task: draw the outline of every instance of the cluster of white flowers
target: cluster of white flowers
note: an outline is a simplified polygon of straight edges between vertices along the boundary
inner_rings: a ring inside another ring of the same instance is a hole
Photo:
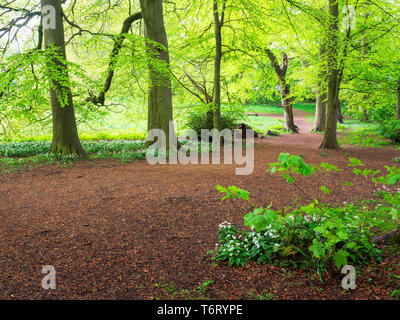
[[[316,221],[319,219],[316,217],[305,214],[304,217],[304,218],[306,222]]]
[[[227,228],[231,227],[231,223],[227,221],[222,222],[219,226],[219,229]]]
[[[240,253],[240,249],[238,249],[242,246],[242,242],[236,239],[236,237],[234,237],[225,245],[225,249],[229,252],[229,256],[233,256],[235,253],[238,254]]]
[[[252,238],[252,244],[256,246],[258,248],[260,248],[260,240],[262,240],[262,234],[254,232],[250,232],[249,235],[250,238]],[[247,242],[246,247],[248,247],[251,245],[248,243]],[[245,241],[248,242],[247,238]]]
[[[391,193],[391,189],[387,186],[386,185],[382,185],[382,187],[378,188],[377,191],[380,192],[382,191],[385,192]]]
[[[277,235],[276,231],[273,229],[271,225],[268,225],[265,230],[264,236],[269,237],[272,239],[275,239],[279,237],[279,235]]]

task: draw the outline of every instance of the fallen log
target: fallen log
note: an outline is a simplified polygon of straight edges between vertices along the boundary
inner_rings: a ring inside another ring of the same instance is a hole
[[[375,243],[385,244],[396,243],[400,243],[400,228],[396,228],[396,229],[385,232],[384,233],[374,237],[373,239]]]

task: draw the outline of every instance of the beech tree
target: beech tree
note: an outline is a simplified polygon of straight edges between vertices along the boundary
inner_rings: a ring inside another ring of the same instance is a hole
[[[338,66],[337,48],[338,44],[338,34],[339,4],[337,0],[329,0],[329,23],[327,47],[328,65],[328,94],[326,118],[324,137],[320,148],[329,149],[335,149],[339,148],[336,135],[337,133],[337,120],[338,110],[337,101],[338,97],[337,93],[338,87],[338,77],[339,73]]]
[[[168,49],[168,43],[167,36],[164,24],[164,17],[162,0],[140,0],[140,4],[145,27],[145,37],[148,39],[147,44],[150,61],[153,59],[161,61],[162,63],[161,67],[153,62],[149,62],[149,85],[148,108],[148,130],[157,129],[161,129],[166,135],[168,147],[174,141],[169,141],[170,131],[169,123],[173,120],[172,105],[172,100],[171,81],[169,73],[170,61]],[[170,133],[175,138],[175,131]]]
[[[215,41],[215,50],[214,73],[214,98],[213,100],[214,128],[218,130],[222,130],[221,113],[221,71],[222,49],[222,28],[225,22],[225,18],[226,0],[218,1],[219,0],[214,0],[213,5],[214,19]],[[222,5],[220,4],[222,1]]]
[[[325,44],[321,42],[319,50],[319,55],[318,76],[317,87],[315,91],[316,97],[316,109],[314,126],[313,131],[316,132],[321,132],[325,130],[327,105],[327,95],[326,90],[327,92],[326,83],[327,79],[326,74],[327,76],[326,67],[326,59]]]
[[[50,81],[50,90],[53,126],[53,132],[52,144],[50,152],[63,154],[63,156],[72,154],[82,157],[86,157],[86,153],[83,149],[79,139],[72,96],[69,79],[68,70],[66,63],[66,56],[62,8],[60,0],[41,0],[42,16],[42,22],[44,34],[44,44],[49,56],[48,63],[48,69]]]

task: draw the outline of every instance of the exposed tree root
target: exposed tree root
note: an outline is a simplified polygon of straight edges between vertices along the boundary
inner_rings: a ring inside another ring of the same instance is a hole
[[[60,143],[53,143],[50,149],[50,153],[56,154],[60,154],[61,156],[65,156],[72,155],[83,159],[87,159],[88,157],[86,153],[81,146],[77,147],[70,144],[71,145],[63,145]]]

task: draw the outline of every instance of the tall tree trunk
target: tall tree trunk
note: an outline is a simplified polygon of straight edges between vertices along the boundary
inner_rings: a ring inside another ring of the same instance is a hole
[[[298,127],[294,122],[294,118],[292,104],[290,96],[290,88],[286,81],[286,76],[288,65],[288,57],[286,53],[282,53],[282,68],[278,63],[277,59],[271,50],[265,49],[268,56],[271,62],[271,64],[278,78],[278,83],[277,87],[280,93],[281,97],[281,101],[284,112],[285,130],[294,133],[298,133]]]
[[[316,110],[314,126],[313,131],[316,132],[323,132],[325,129],[326,117],[327,101],[327,97],[326,93],[319,91],[316,96]]]
[[[345,66],[345,59],[347,55],[347,46],[346,49],[344,51],[344,55],[342,58],[342,59],[338,73],[337,80],[336,100],[337,108],[337,121],[342,124],[344,123],[341,106],[340,99],[340,94],[341,86],[343,79],[344,70]]]
[[[159,66],[155,67],[153,63],[149,62],[149,81],[148,114],[148,130],[159,129],[165,133],[167,146],[170,146],[169,136],[176,138],[175,131],[170,133],[169,126],[169,122],[173,120],[171,81],[168,70],[160,71]],[[149,41],[147,43],[148,52],[152,59],[156,59],[164,62],[167,68],[169,68],[170,62],[168,48],[168,42],[164,22],[162,0],[140,0],[140,4],[145,28],[145,36]]]
[[[316,91],[316,109],[314,126],[313,131],[316,132],[321,132],[325,130],[326,114],[326,102],[327,98],[326,89],[326,79],[327,75],[325,62],[319,69],[318,76],[318,83]],[[324,43],[320,43],[319,60],[322,61],[326,61],[326,48]]]
[[[60,0],[41,0],[42,14],[47,19],[54,19],[54,26],[44,26],[44,41],[46,50],[51,53],[51,62],[48,63],[49,75],[51,83],[50,91],[52,111],[53,131],[53,135],[52,144],[50,152],[65,155],[73,154],[82,157],[86,157],[86,154],[81,145],[78,134],[73,103],[71,90],[69,84],[69,78],[67,66],[65,65],[66,56],[62,9]],[[53,8],[55,13],[55,17],[52,16],[53,10],[47,11],[48,8]]]
[[[281,100],[282,106],[284,110],[284,114],[285,130],[293,133],[297,133],[299,128],[295,125],[294,121],[294,117],[292,103],[290,96],[290,89],[287,83],[286,82],[278,85],[278,88],[280,92],[281,96]]]
[[[337,135],[337,101],[338,79],[338,59],[337,55],[338,35],[338,27],[339,5],[337,0],[329,0],[330,22],[328,33],[328,84],[327,116],[323,141],[320,148],[329,149],[335,149],[339,148],[336,135]]]
[[[218,1],[214,0],[213,7],[214,12],[215,38],[215,50],[214,73],[214,81],[213,108],[213,112],[214,128],[218,130],[222,130],[221,111],[221,72],[222,50],[222,29],[224,22],[226,1],[223,2],[223,6],[221,10],[221,17],[220,17],[218,5]]]
[[[339,87],[337,91],[338,92],[336,100],[337,102],[337,119],[339,123],[343,124],[344,122],[344,118],[342,112],[341,103],[339,99],[339,95],[340,89]]]
[[[367,59],[368,51],[368,47],[365,30],[361,30],[361,60],[364,61]],[[367,96],[366,94],[363,94],[362,101],[363,102],[360,107],[360,111],[361,111],[363,115],[362,119],[364,120],[362,121],[368,122],[369,120],[368,110],[367,110],[365,101],[366,101],[368,97]],[[366,24],[368,18],[371,14],[367,13],[363,16]]]

